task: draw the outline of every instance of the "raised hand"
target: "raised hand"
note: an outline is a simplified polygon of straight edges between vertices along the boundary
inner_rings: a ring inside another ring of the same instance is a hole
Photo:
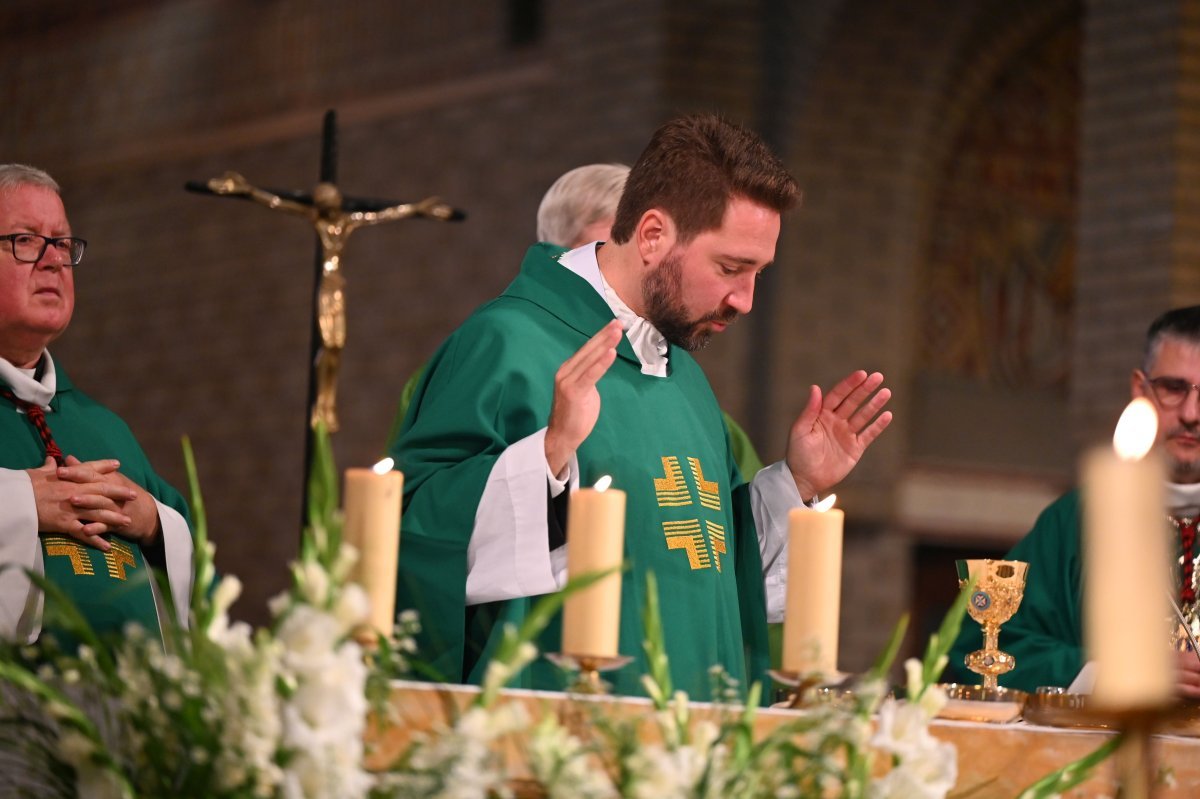
[[[892,421],[891,411],[879,413],[892,395],[889,389],[881,388],[884,377],[878,372],[869,374],[859,369],[840,381],[823,399],[820,387],[812,386],[808,403],[790,430],[786,460],[802,497],[809,500],[840,482],[858,462],[865,450]]]
[[[554,395],[550,418],[545,438],[545,451],[549,467],[555,475],[561,474],[578,448],[595,427],[600,411],[600,399],[597,383],[615,360],[617,346],[622,335],[621,323],[614,319],[597,333],[560,367],[555,376]]]

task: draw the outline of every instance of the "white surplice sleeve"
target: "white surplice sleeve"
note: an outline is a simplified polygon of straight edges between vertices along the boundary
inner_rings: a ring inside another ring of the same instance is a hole
[[[774,623],[782,621],[786,604],[788,523],[788,515],[791,510],[804,504],[793,477],[783,460],[761,469],[750,483],[751,508],[758,535],[763,570],[768,622]]]
[[[36,505],[31,481],[25,470],[0,469],[0,525],[0,592],[0,638],[31,644],[40,635],[43,596],[26,574],[26,569],[38,575],[44,573],[42,549],[38,538]],[[179,622],[186,627],[193,574],[192,560],[193,546],[190,530],[181,514],[155,499],[161,524],[168,579]]]
[[[162,531],[166,570],[178,621],[185,629],[188,625],[188,614],[194,574],[193,561],[193,539],[186,521],[179,512],[155,499]]]
[[[468,605],[556,592],[564,586],[567,578],[565,545],[551,551],[548,547],[547,486],[553,497],[578,486],[578,462],[572,455],[567,478],[561,481],[550,473],[544,450],[545,427],[537,432],[508,446],[493,465],[480,500],[467,553],[466,601]]]
[[[25,570],[41,573],[43,568],[41,547],[38,540],[36,507],[31,480],[25,470],[0,469],[0,548],[0,637],[11,641],[30,643],[36,639],[39,632],[42,603],[42,592],[34,588]]]

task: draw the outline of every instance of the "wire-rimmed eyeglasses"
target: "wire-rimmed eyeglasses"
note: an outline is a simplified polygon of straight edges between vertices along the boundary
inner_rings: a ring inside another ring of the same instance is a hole
[[[32,233],[13,233],[0,236],[0,240],[7,240],[10,244],[13,255],[17,261],[27,263],[37,263],[44,255],[47,248],[53,246],[55,250],[68,258],[71,265],[77,265],[81,262],[87,243],[84,239],[75,237],[48,237]]]

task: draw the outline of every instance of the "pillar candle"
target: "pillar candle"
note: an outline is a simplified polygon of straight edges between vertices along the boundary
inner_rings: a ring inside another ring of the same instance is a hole
[[[1086,642],[1089,658],[1098,664],[1093,700],[1099,708],[1118,710],[1154,708],[1171,702],[1174,690],[1174,669],[1169,644],[1169,561],[1165,512],[1165,465],[1158,452],[1147,453],[1155,440],[1157,420],[1153,406],[1145,399],[1136,399],[1126,409],[1117,427],[1113,448],[1103,447],[1086,452],[1081,465],[1082,498],[1085,536]]]
[[[786,609],[785,614],[782,665],[784,671],[802,674],[817,671],[830,678],[837,671],[838,641],[844,513],[838,509],[824,510],[797,508],[789,513],[789,543]]]
[[[393,632],[400,528],[401,501],[403,490],[403,474],[391,469],[391,459],[386,459],[372,469],[352,468],[345,472],[343,540],[358,549],[359,557],[350,575],[350,580],[361,585],[370,599],[371,607],[369,622],[373,629],[387,636]]]
[[[574,491],[569,500],[567,532],[567,561],[569,578],[573,578],[589,572],[619,568],[623,559],[624,540],[625,492],[610,488],[587,488]],[[621,575],[619,570],[566,598],[563,613],[562,651],[575,656],[614,657],[618,655],[621,601]]]

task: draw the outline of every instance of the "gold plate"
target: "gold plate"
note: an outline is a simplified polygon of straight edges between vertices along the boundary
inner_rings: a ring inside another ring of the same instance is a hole
[[[1010,723],[1020,719],[1029,694],[1016,689],[1000,688],[988,689],[981,686],[954,684],[941,684],[948,698],[948,702],[938,714],[938,718],[994,723]]]
[[[1108,729],[1114,726],[1113,720],[1089,708],[1089,695],[1069,693],[1060,688],[1040,688],[1033,695],[1029,696],[1025,706],[1024,717],[1027,723],[1045,726]]]
[[[1200,702],[1193,700],[1187,700],[1179,703],[1168,716],[1161,731],[1168,734],[1192,737],[1200,737]]]

